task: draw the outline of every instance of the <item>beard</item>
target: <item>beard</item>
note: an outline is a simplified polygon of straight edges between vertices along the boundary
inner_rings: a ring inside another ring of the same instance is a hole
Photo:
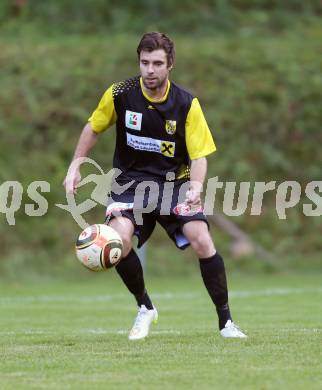
[[[153,91],[159,89],[165,85],[167,81],[167,77],[165,77],[161,79],[157,77],[153,77],[149,78],[150,77],[145,77],[143,78],[142,78],[144,86],[148,89]]]

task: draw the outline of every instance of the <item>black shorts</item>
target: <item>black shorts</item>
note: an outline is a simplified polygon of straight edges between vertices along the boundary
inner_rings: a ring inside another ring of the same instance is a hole
[[[209,228],[207,219],[201,208],[191,210],[188,206],[184,204],[185,196],[190,184],[186,180],[166,181],[141,181],[133,180],[131,184],[129,179],[121,175],[112,183],[111,192],[108,201],[106,213],[106,223],[116,216],[122,216],[131,220],[135,228],[134,234],[138,237],[138,247],[141,247],[148,239],[152,233],[157,222],[164,228],[168,235],[174,242],[178,248],[185,249],[189,244],[189,242],[183,233],[182,228],[185,223],[195,220],[200,220],[205,222]]]

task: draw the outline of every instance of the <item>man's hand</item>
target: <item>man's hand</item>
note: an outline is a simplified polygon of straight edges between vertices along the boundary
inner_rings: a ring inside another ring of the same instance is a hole
[[[66,194],[76,194],[77,192],[77,187],[81,180],[80,170],[68,170],[68,172],[64,180],[63,184],[65,188]]]
[[[207,167],[207,161],[205,157],[200,157],[202,158],[195,159],[191,161],[190,172],[190,185],[189,189],[186,194],[186,198],[185,203],[191,207],[189,208],[201,207],[201,200],[200,195],[202,191],[203,183],[206,175]]]
[[[202,186],[200,183],[196,182],[192,182],[190,187],[188,191],[186,193],[186,197],[185,202],[187,205],[194,206],[201,206],[201,201],[200,194],[202,190]]]

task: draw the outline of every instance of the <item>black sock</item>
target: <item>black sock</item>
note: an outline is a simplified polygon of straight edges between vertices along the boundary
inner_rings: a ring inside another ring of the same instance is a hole
[[[120,261],[120,262],[115,268],[130,292],[133,294],[137,302],[138,306],[145,305],[147,309],[152,310],[153,306],[145,288],[144,280],[143,275],[143,270],[139,259],[135,251],[132,248],[128,255]]]
[[[214,256],[207,258],[199,259],[200,265],[201,274],[205,285],[212,300],[215,305],[219,320],[219,329],[223,329],[228,319],[232,320],[229,308],[228,301],[228,292],[226,276],[224,263],[222,258],[217,251]]]

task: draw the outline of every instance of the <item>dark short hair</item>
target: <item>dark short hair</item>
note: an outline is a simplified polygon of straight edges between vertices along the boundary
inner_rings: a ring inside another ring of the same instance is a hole
[[[141,51],[152,51],[160,49],[164,50],[167,56],[167,63],[168,67],[174,65],[175,57],[175,48],[174,43],[166,34],[158,32],[150,32],[144,34],[137,48],[138,57],[140,60],[140,55]]]

